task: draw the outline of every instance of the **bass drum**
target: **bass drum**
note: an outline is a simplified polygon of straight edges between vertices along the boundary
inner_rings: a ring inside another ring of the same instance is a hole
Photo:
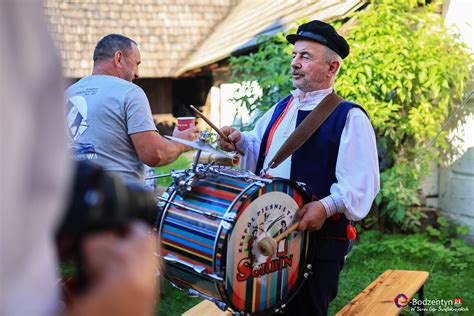
[[[185,171],[176,185],[171,185],[160,200],[160,213],[157,224],[162,256],[165,264],[165,276],[177,288],[213,301],[223,310],[229,308],[236,313],[247,314],[266,314],[280,311],[298,290],[310,271],[312,250],[310,246],[309,233],[294,232],[278,243],[274,254],[267,257],[258,254],[255,246],[256,240],[265,236],[276,236],[290,226],[297,210],[310,200],[301,186],[287,180],[261,178],[233,170],[216,167],[206,170],[206,176],[198,179],[190,172]]]

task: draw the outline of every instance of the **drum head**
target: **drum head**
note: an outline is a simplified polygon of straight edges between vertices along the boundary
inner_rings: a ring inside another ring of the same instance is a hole
[[[229,306],[235,311],[256,314],[272,312],[288,302],[301,286],[304,279],[304,274],[308,272],[308,265],[312,252],[309,246],[309,234],[296,231],[279,242],[273,255],[265,256],[259,253],[256,246],[257,242],[266,236],[275,237],[292,224],[296,211],[309,200],[304,191],[291,182],[284,180],[276,180],[250,192],[248,196],[243,196],[241,201],[236,204],[237,219],[234,226],[228,235],[225,265],[226,275],[223,293]]]

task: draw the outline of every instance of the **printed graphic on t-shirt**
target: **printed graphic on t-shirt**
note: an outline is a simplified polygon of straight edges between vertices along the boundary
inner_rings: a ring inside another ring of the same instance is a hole
[[[94,144],[88,143],[82,143],[72,142],[70,146],[72,150],[73,154],[73,159],[76,160],[86,160],[97,159],[97,155],[96,153]]]
[[[70,145],[73,152],[73,159],[77,160],[92,159],[97,159],[97,155],[95,149],[95,145],[90,143],[82,143],[78,141],[80,137],[88,128],[87,117],[88,111],[86,98],[77,95],[69,98],[66,103],[67,111],[67,121],[69,129],[71,141]]]
[[[68,99],[66,105],[68,112],[67,117],[67,121],[70,133],[70,137],[75,141],[83,134],[88,127],[87,120],[87,103],[86,99],[82,96],[73,96]]]

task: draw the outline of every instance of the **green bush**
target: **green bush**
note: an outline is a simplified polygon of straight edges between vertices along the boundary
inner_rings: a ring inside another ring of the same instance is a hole
[[[368,231],[360,235],[359,246],[356,248],[358,253],[363,256],[375,256],[384,255],[388,257],[403,255],[401,260],[412,262],[426,262],[426,258],[430,258],[431,267],[426,268],[430,272],[436,270],[444,271],[443,269],[458,271],[465,270],[471,267],[474,263],[474,248],[466,244],[465,240],[449,239],[449,243],[445,243],[431,240],[426,234],[400,235],[391,235],[387,238],[382,238],[382,235],[376,231]]]
[[[348,37],[352,47],[351,55],[336,84],[339,93],[349,99],[356,100],[365,107],[375,128],[381,159],[381,191],[376,200],[382,215],[386,214],[394,223],[401,223],[410,206],[420,204],[416,196],[420,177],[426,174],[426,163],[433,158],[428,155],[413,163],[431,138],[440,130],[442,124],[461,101],[465,84],[471,80],[472,57],[467,53],[467,47],[447,31],[440,16],[434,12],[439,8],[439,3],[419,8],[418,1],[400,1],[384,0],[373,4],[372,8],[357,14],[358,24]],[[435,146],[439,148],[448,146],[441,136]]]
[[[284,35],[281,32],[273,36],[263,36],[259,37],[258,41],[260,45],[257,53],[230,58],[231,69],[234,80],[242,85],[236,92],[237,97],[231,99],[247,109],[251,113],[258,111],[261,115],[265,112],[284,96],[288,95],[293,88],[291,80],[291,70],[290,68],[292,47],[288,45]],[[255,90],[251,83],[257,80],[261,90],[261,94]],[[252,120],[248,125],[241,127],[245,130],[251,129],[256,121]]]
[[[377,213],[385,217],[397,227],[412,227],[417,219],[415,215],[412,223],[407,221],[406,216],[411,206],[420,204],[417,195],[420,178],[428,172],[427,163],[439,155],[436,149],[448,148],[443,136],[434,145],[435,150],[419,157],[429,140],[435,136],[448,117],[461,101],[464,88],[472,79],[473,58],[465,44],[459,41],[459,36],[454,35],[445,28],[440,13],[440,1],[423,6],[424,1],[409,0],[405,1],[389,0],[373,1],[368,8],[355,14],[357,21],[346,37],[351,46],[351,53],[344,62],[335,86],[341,96],[362,105],[368,113],[376,133],[381,171],[381,190],[376,199]],[[259,108],[262,113],[291,90],[290,71],[291,47],[281,33],[270,37],[266,37],[256,53],[230,59],[235,82],[247,82],[257,81],[262,88],[263,96],[259,96],[246,85],[242,88],[247,95],[235,99],[252,112]]]
[[[437,222],[435,226],[429,225],[426,231],[428,235],[434,240],[441,242],[447,245],[451,244],[454,239],[458,237],[467,235],[469,231],[469,227],[466,225],[459,225],[449,221],[446,217],[440,216],[442,217],[437,218]]]

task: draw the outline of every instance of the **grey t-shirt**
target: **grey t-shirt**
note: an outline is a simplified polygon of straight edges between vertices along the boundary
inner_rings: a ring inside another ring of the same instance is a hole
[[[75,155],[75,159],[85,159],[93,161],[112,173],[118,174],[123,177],[144,180],[144,164],[139,160],[129,134],[146,131],[156,131],[147,97],[141,88],[132,83],[114,76],[102,75],[91,75],[80,80],[68,88],[65,93],[66,99],[67,121]]]

